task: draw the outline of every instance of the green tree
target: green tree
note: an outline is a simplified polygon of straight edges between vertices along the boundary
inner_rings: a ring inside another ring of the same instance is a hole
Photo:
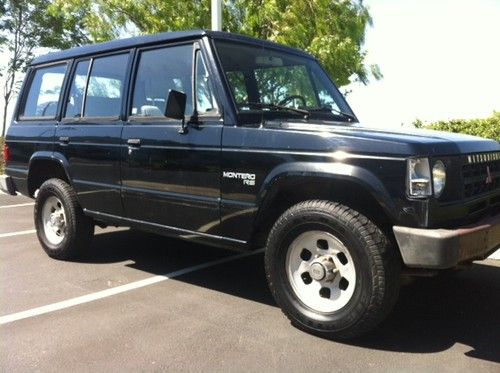
[[[224,4],[223,25],[225,31],[236,32],[280,43],[305,50],[316,56],[339,87],[348,84],[352,76],[366,85],[370,78],[381,79],[381,73],[376,65],[366,66],[365,62],[366,52],[363,48],[366,29],[372,22],[368,10],[360,0],[225,0]],[[75,17],[81,20],[88,35],[94,42],[103,41],[119,37],[131,29],[143,34],[198,28],[205,29],[210,28],[210,0],[175,1],[161,0],[55,0],[50,11],[70,24]]]
[[[8,107],[20,84],[20,76],[26,69],[32,58],[36,49],[40,47],[58,48],[64,48],[90,41],[83,32],[77,16],[68,19],[49,12],[48,10],[51,0],[1,0],[0,5],[0,51],[8,56],[7,64],[0,69],[0,76],[3,80],[3,90],[2,95],[4,107],[2,122],[2,138],[5,133]]]

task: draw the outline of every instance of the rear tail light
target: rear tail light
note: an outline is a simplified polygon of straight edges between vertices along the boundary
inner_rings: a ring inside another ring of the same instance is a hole
[[[9,148],[7,144],[4,144],[3,152],[3,156],[4,162],[8,162],[10,157],[10,153]]]

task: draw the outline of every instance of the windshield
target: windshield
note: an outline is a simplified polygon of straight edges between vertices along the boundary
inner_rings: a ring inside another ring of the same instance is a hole
[[[266,113],[279,112],[291,117],[318,118],[318,119],[351,122],[356,120],[351,110],[340,93],[320,66],[314,59],[261,46],[223,41],[216,41],[216,46],[220,60],[234,99],[240,113]]]

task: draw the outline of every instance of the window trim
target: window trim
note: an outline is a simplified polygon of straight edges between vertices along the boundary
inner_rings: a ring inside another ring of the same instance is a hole
[[[26,77],[26,82],[23,86],[19,104],[15,114],[15,120],[19,122],[46,121],[44,122],[57,121],[62,104],[62,100],[65,95],[65,86],[67,83],[70,60],[65,60],[39,65],[31,66]],[[38,70],[59,66],[65,66],[64,74],[55,115],[53,116],[25,116],[21,114],[25,111],[27,98],[32,87],[32,83],[35,75]]]

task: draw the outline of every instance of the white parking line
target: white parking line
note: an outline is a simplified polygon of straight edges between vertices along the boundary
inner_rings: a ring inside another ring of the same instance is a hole
[[[0,325],[53,312],[78,305],[90,302],[108,297],[161,282],[186,274],[236,260],[254,255],[258,253],[262,253],[263,249],[240,254],[216,260],[211,261],[190,267],[171,272],[167,274],[155,276],[123,285],[97,292],[55,303],[7,315],[0,317]]]
[[[0,238],[9,237],[13,236],[31,234],[36,233],[36,230],[32,229],[34,230],[28,230],[13,232],[6,233],[0,234]]]
[[[24,203],[20,204],[8,205],[0,206],[0,209],[10,208],[21,207],[28,206],[32,206],[35,204],[32,202],[30,203]]]

